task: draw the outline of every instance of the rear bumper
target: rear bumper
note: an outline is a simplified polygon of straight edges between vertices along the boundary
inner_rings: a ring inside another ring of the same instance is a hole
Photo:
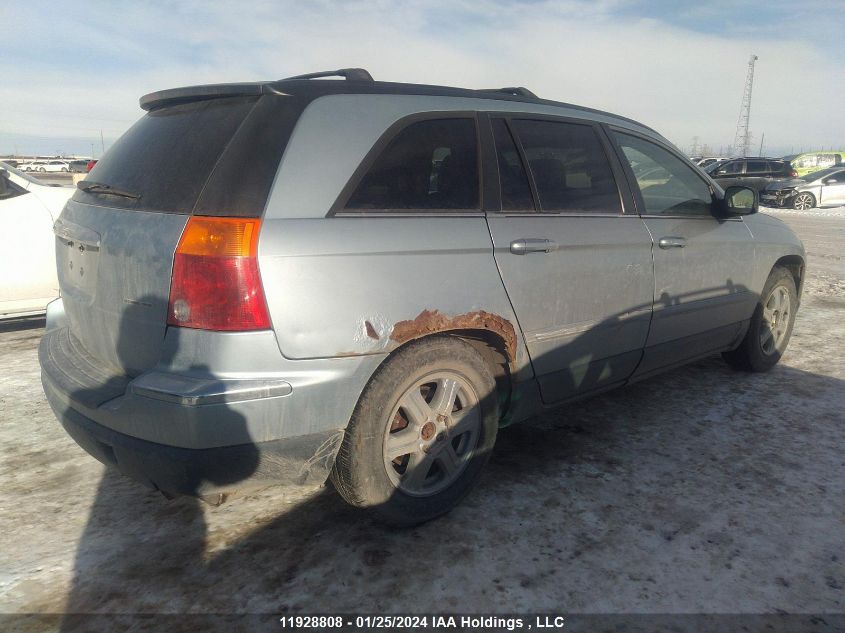
[[[133,379],[90,355],[59,319],[48,319],[49,328],[39,346],[42,382],[46,398],[65,429],[83,448],[100,461],[145,484],[168,493],[202,496],[253,489],[274,484],[318,484],[327,480],[354,405],[378,358],[318,359],[292,362],[280,356],[272,332],[248,337],[219,337],[209,341],[210,334],[198,331],[181,333],[179,353],[170,354],[171,365],[161,364]],[[225,359],[238,358],[259,371],[224,374],[193,361],[184,363],[184,369],[172,365],[183,354],[209,354],[228,344],[241,353],[225,352]],[[269,370],[260,350],[274,350],[277,360]]]
[[[159,444],[125,435],[98,424],[73,409],[57,410],[54,406],[54,411],[68,434],[86,451],[101,462],[150,488],[172,495],[187,495],[201,497],[228,495],[278,484],[321,484],[327,479],[343,436],[343,431],[325,432],[293,438],[250,444],[204,449],[187,449]]]

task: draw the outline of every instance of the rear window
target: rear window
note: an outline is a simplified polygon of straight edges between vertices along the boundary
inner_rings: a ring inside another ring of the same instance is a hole
[[[85,179],[137,195],[138,199],[76,191],[74,200],[96,205],[171,213],[213,215],[260,216],[282,154],[295,122],[304,106],[292,97],[253,96],[211,99],[169,106],[150,111],[116,141]]]

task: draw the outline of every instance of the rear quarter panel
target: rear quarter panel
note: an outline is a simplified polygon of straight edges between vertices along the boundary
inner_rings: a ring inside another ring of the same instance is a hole
[[[267,220],[262,231],[260,246],[260,267],[274,328],[284,357],[298,359],[389,353],[403,343],[434,332],[461,329],[488,329],[506,343],[516,369],[527,364],[516,320],[493,259],[492,244],[484,217],[335,217],[318,220],[296,219]]]

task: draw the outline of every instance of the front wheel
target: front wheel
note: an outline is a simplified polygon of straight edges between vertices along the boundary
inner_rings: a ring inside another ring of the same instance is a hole
[[[799,210],[805,210],[813,208],[816,206],[816,201],[814,196],[810,193],[806,192],[801,192],[793,199],[793,208]]]
[[[788,344],[793,327],[798,304],[796,285],[791,273],[784,268],[776,267],[769,276],[755,310],[745,337],[737,349],[722,354],[726,361],[731,365],[741,370],[760,372],[769,370],[779,361]]]
[[[498,405],[493,374],[485,361],[471,345],[456,337],[439,336],[410,344],[394,354],[377,372],[365,389],[352,416],[331,475],[332,482],[343,498],[352,505],[368,509],[390,524],[408,526],[428,521],[451,510],[476,483],[494,445],[498,424]]]

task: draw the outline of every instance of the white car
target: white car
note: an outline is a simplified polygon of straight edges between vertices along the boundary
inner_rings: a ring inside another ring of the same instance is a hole
[[[0,234],[8,238],[0,252],[0,319],[41,313],[45,311],[47,303],[59,295],[55,259],[55,240],[53,226],[67,200],[73,195],[75,188],[68,186],[46,185],[0,161]]]
[[[68,172],[70,168],[68,161],[58,160],[50,160],[38,163],[36,171],[41,172]]]

